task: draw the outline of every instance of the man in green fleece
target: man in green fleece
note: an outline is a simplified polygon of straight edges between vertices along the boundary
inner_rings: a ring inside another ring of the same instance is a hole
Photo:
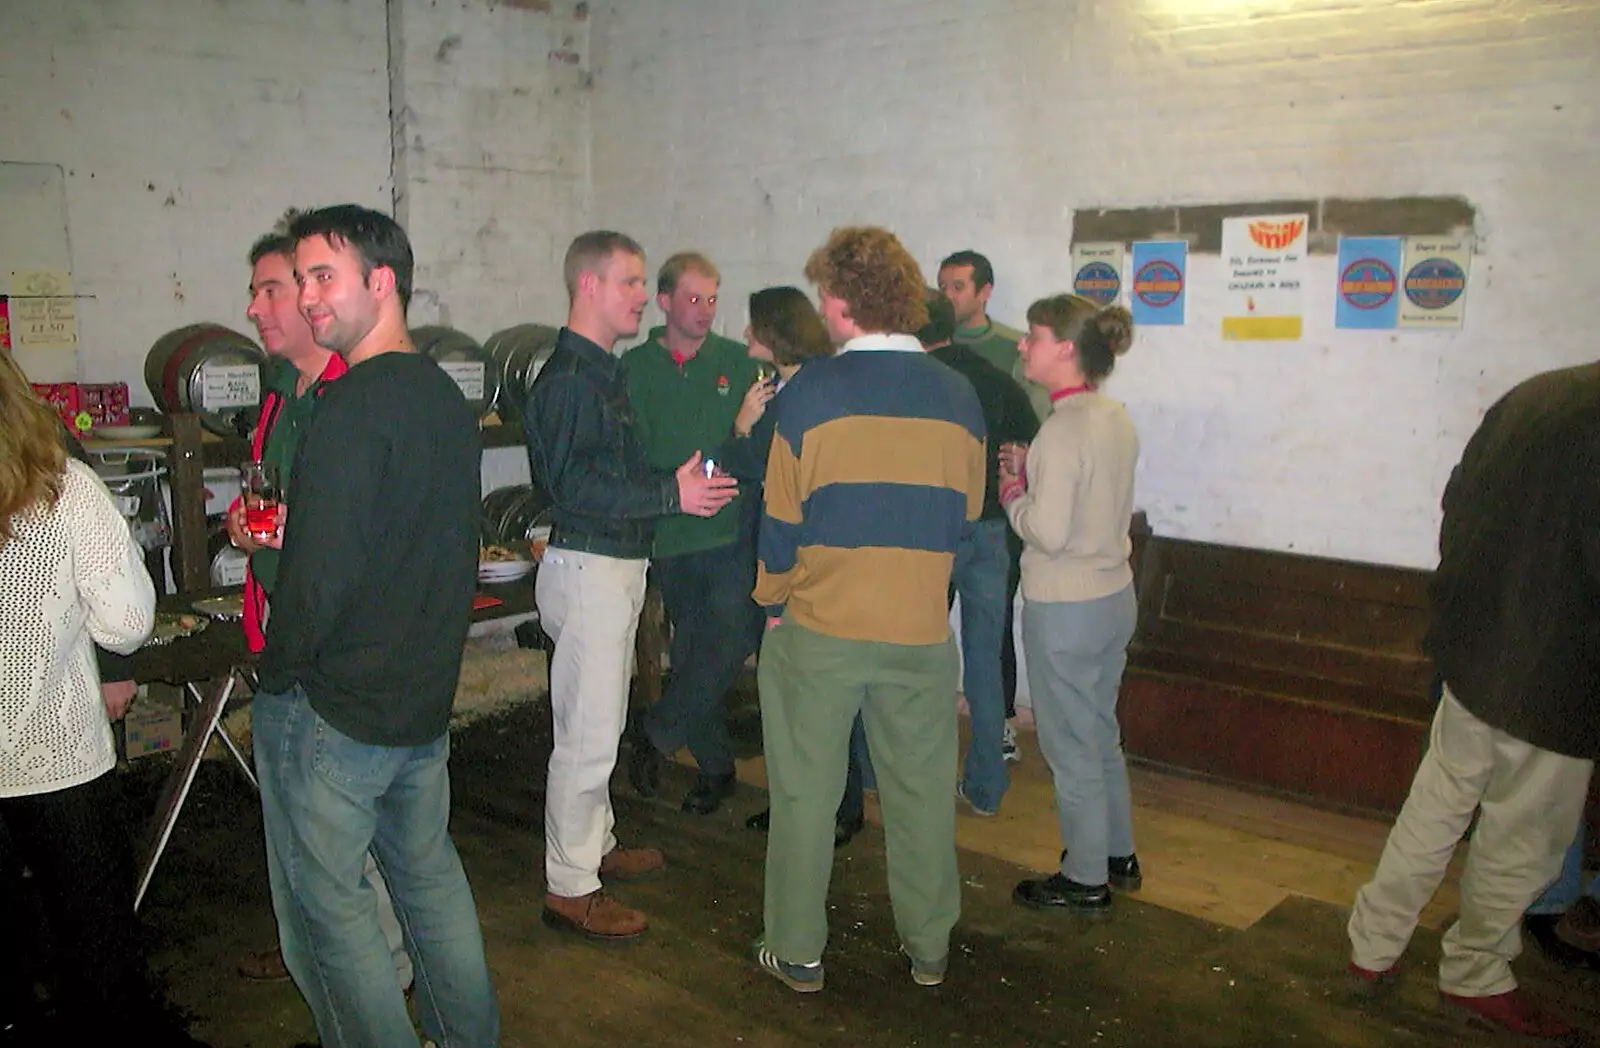
[[[655,796],[664,758],[686,744],[700,771],[682,806],[685,812],[710,815],[734,791],[735,766],[721,703],[760,637],[760,613],[750,596],[754,582],[754,548],[742,522],[742,494],[712,517],[667,516],[656,521],[652,565],[671,627],[671,677],[659,701],[640,716],[629,763],[630,780],[641,795]],[[623,358],[637,431],[650,465],[671,470],[698,450],[711,466],[720,445],[733,438],[732,425],[744,395],[758,376],[744,345],[711,332],[721,277],[713,264],[699,253],[681,252],[666,260],[658,274],[657,302],[666,322]]]
[[[994,284],[993,268],[987,257],[973,250],[961,250],[950,255],[941,262],[938,274],[938,289],[950,302],[955,311],[957,328],[953,341],[976,350],[993,365],[1012,377],[1027,394],[1040,422],[1051,413],[1048,392],[1023,376],[1017,345],[1023,333],[989,319],[986,309]]]

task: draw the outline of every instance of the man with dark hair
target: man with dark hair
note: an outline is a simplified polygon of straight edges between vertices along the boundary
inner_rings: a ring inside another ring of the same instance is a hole
[[[323,1044],[379,1048],[417,1041],[363,870],[369,849],[386,876],[415,967],[416,1010],[425,1036],[438,1044],[494,1045],[500,1028],[471,889],[449,834],[448,725],[475,586],[480,442],[475,418],[455,384],[432,360],[414,351],[405,326],[413,257],[404,231],[386,215],[349,205],[302,214],[291,223],[300,308],[319,344],[342,355],[350,370],[324,393],[296,459],[292,510],[286,517],[272,619],[260,665],[253,726],[271,885],[285,963],[314,1015]]]
[[[262,406],[251,440],[252,459],[276,465],[284,490],[291,489],[295,456],[326,385],[346,372],[344,358],[315,342],[310,325],[299,311],[293,265],[294,241],[285,230],[298,211],[286,214],[282,230],[262,235],[250,249],[250,300],[246,311],[269,357]],[[279,550],[256,543],[245,526],[243,499],[236,499],[227,512],[226,527],[232,544],[249,554],[245,580],[242,626],[250,651],[262,651],[269,594],[276,585]],[[364,871],[378,901],[378,916],[403,990],[411,986],[413,970],[387,888],[369,852]],[[239,962],[239,973],[252,980],[275,981],[290,978],[280,948],[248,952]]]
[[[1430,585],[1432,615],[1424,646],[1435,662],[1443,685],[1426,752],[1371,881],[1358,892],[1348,926],[1351,978],[1369,992],[1395,982],[1397,963],[1463,835],[1477,814],[1461,881],[1460,916],[1443,937],[1438,981],[1442,1005],[1476,1021],[1532,1037],[1564,1038],[1572,1029],[1519,989],[1509,963],[1520,953],[1519,920],[1533,901],[1555,878],[1582,816],[1594,760],[1599,756],[1600,604],[1600,363],[1535,375],[1491,407],[1444,487],[1439,566]]]
[[[536,598],[543,628],[556,641],[549,674],[555,737],[545,792],[546,890],[543,919],[547,925],[602,941],[638,938],[647,928],[645,916],[604,894],[600,880],[624,881],[652,874],[665,866],[659,849],[617,847],[609,785],[625,720],[634,638],[643,601],[653,519],[680,513],[710,518],[738,493],[733,478],[705,476],[698,451],[673,471],[652,469],[639,442],[623,369],[611,350],[619,339],[636,334],[646,301],[643,251],[633,239],[609,230],[581,234],[569,247],[563,269],[570,295],[568,322],[530,390],[524,420],[532,480],[552,498],[552,533],[536,579]]]
[[[956,653],[949,634],[947,595],[952,561],[963,534],[980,513],[985,491],[984,422],[976,394],[962,377],[927,357],[912,332],[926,324],[922,273],[900,242],[884,228],[838,228],[806,264],[806,277],[818,285],[822,316],[839,353],[807,364],[788,384],[768,463],[756,600],[768,608],[769,624],[759,667],[764,742],[772,808],[765,876],[765,939],[756,952],[759,966],[798,992],[822,990],[835,808],[843,788],[852,723],[862,713],[875,767],[889,849],[889,889],[902,945],[918,985],[936,985],[945,979],[949,935],[961,909],[954,839]]]
[[[986,313],[995,278],[989,258],[974,250],[960,250],[943,259],[938,274],[938,290],[950,302],[955,315],[954,342],[971,347],[1011,379],[1027,396],[1038,423],[1048,417],[1051,409],[1048,391],[1024,377],[1017,345],[1022,333],[991,320]],[[1008,573],[1006,583],[1007,598],[1002,647],[1002,675],[1006,722],[1003,729],[1002,749],[1006,762],[1020,759],[1015,728],[1017,676],[1014,606],[1020,582],[1021,541],[1007,529]]]
[[[978,816],[994,816],[1008,785],[1003,748],[1007,709],[1002,668],[1010,599],[1007,585],[1011,559],[1007,547],[1012,534],[997,491],[999,448],[1005,443],[1030,443],[1040,426],[1027,397],[1013,380],[969,346],[951,340],[955,332],[954,311],[948,299],[932,290],[926,294],[929,322],[917,334],[931,357],[959,372],[972,385],[980,403],[987,432],[986,490],[981,518],[963,538],[957,550],[952,573],[953,592],[960,597],[963,688],[970,716],[971,740],[956,795]]]
[[[658,702],[642,712],[629,766],[630,781],[643,796],[656,795],[663,761],[686,744],[699,767],[696,781],[681,804],[684,811],[705,816],[715,812],[736,787],[735,765],[722,705],[760,635],[760,613],[750,596],[755,574],[753,543],[742,526],[742,501],[736,499],[713,517],[668,516],[655,521],[652,566],[672,630],[669,680]],[[698,252],[679,252],[665,261],[658,275],[656,299],[666,323],[622,358],[640,440],[650,465],[666,471],[697,451],[708,457],[729,437],[744,395],[758,376],[744,345],[711,332],[721,279],[714,265]]]

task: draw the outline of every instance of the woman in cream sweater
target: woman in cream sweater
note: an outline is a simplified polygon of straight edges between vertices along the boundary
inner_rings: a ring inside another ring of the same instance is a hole
[[[102,696],[93,645],[131,655],[153,629],[155,594],[140,551],[104,485],[86,465],[66,458],[53,411],[34,395],[14,361],[0,353],[0,837],[7,846],[0,855],[0,877],[14,877],[24,864],[34,875],[56,954],[53,1024],[28,1013],[32,991],[16,957],[0,968],[0,1043],[95,1044],[125,1039],[131,1029],[153,1045],[192,1045],[179,1016],[165,1006],[148,973],[133,913],[134,869],[117,779],[110,718],[121,714],[122,697]],[[16,898],[0,891],[0,926],[12,951]]]
[[[1025,546],[1021,561],[1024,606],[1022,624],[1029,684],[1040,747],[1052,771],[1063,850],[1060,869],[1047,878],[1022,881],[1013,894],[1019,904],[1091,915],[1109,915],[1112,888],[1136,890],[1142,879],[1132,837],[1130,796],[1116,713],[1116,699],[1137,614],[1129,558],[1129,530],[1138,439],[1124,406],[1098,390],[1132,340],[1132,318],[1122,307],[1101,307],[1071,294],[1038,300],[1028,310],[1029,331],[1018,344],[1025,376],[1050,391],[1052,410],[1031,446],[1010,445],[1001,450],[1000,499]]]

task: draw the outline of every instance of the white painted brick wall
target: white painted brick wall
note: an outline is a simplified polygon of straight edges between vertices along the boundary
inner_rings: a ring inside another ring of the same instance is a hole
[[[396,6],[404,123],[398,164],[404,175],[399,212],[412,237],[419,259],[412,323],[447,323],[483,340],[496,331],[524,322],[563,323],[567,309],[560,264],[570,239],[585,228],[588,164],[587,18],[574,3],[495,4],[480,0],[404,0]]]
[[[144,358],[156,338],[184,324],[213,320],[253,334],[245,318],[248,246],[290,206],[351,200],[387,207],[390,200],[384,0],[308,4],[250,0],[227,3],[130,0],[18,0],[0,13],[0,160],[58,164],[65,172],[68,228],[79,299],[80,376],[91,381],[127,381],[136,404],[151,403],[142,375]]]
[[[992,313],[1015,325],[1030,300],[1067,287],[1071,216],[1077,208],[1334,196],[1465,195],[1481,212],[1466,330],[1447,336],[1333,332],[1330,258],[1316,257],[1305,339],[1297,343],[1223,344],[1210,282],[1216,257],[1193,259],[1188,327],[1143,332],[1110,386],[1135,415],[1144,444],[1138,495],[1159,534],[1412,566],[1433,565],[1439,491],[1465,440],[1493,398],[1532,372],[1592,359],[1591,191],[1600,184],[1599,5],[1577,0],[1315,0],[1299,3],[1120,0],[1071,4],[1038,0],[703,0],[692,5],[609,2],[597,5],[592,39],[593,221],[636,234],[656,259],[690,243],[707,251],[724,270],[722,330],[742,331],[745,294],[770,282],[798,282],[805,255],[837,224],[866,221],[895,227],[931,275],[944,253],[971,246],[987,252],[999,271]]]

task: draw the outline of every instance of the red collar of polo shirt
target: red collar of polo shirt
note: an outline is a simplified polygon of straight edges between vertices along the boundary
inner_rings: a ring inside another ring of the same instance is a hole
[[[1062,389],[1048,394],[1052,403],[1065,398],[1078,394],[1090,391],[1092,388],[1088,383],[1076,386]]]

